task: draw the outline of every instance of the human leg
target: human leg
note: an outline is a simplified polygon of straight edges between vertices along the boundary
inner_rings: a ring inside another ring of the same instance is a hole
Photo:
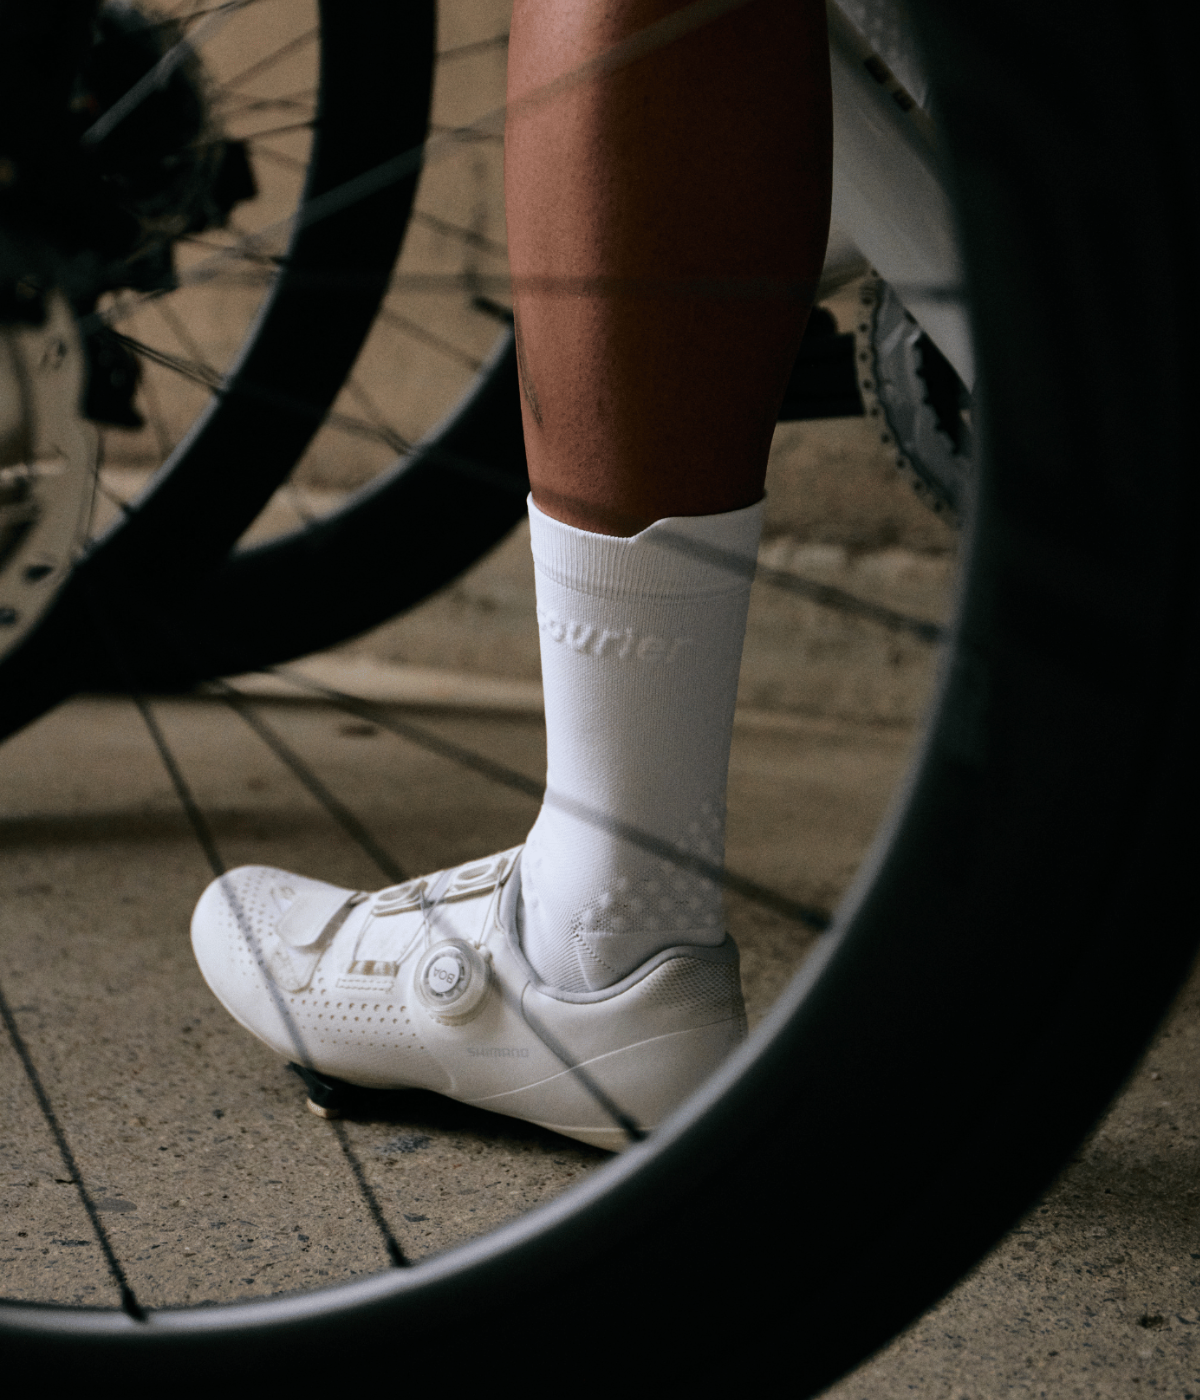
[[[524,853],[524,945],[545,977],[575,990],[607,985],[671,942],[704,946],[720,940],[724,804],[733,711],[770,436],[820,272],[828,230],[831,134],[824,4],[750,0],[615,71],[580,77],[636,35],[699,12],[668,0],[613,0],[601,6],[517,0],[510,39],[506,193],[527,449],[549,751],[547,799]]]
[[[672,0],[614,0],[592,4],[516,0],[510,39],[509,92],[513,113],[506,136],[506,204],[524,397],[525,430],[533,498],[543,512],[583,529],[628,536],[664,517],[728,512],[760,501],[772,430],[820,273],[828,231],[832,140],[825,12],[822,0],[748,0],[618,70],[572,83],[571,76],[645,27],[698,9]],[[535,96],[560,83],[565,88],[543,103]]]
[[[828,93],[822,10],[813,1],[751,0],[650,55],[576,83],[568,73],[676,8],[662,1],[521,4],[514,22],[508,189],[550,750],[548,795],[527,847],[368,896],[264,869],[236,872],[208,890],[192,923],[197,957],[214,990],[238,1019],[288,1057],[360,1084],[424,1086],[608,1146],[621,1135],[576,1068],[648,1127],[724,1056],[744,1029],[734,950],[719,923],[724,791],[737,673],[770,432],[819,270],[828,220]]]

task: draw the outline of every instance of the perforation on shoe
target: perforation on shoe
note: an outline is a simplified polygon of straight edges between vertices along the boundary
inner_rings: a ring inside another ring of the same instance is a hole
[[[315,1054],[351,1045],[386,1056],[400,1051],[405,1062],[427,1081],[436,1082],[439,1075],[436,1064],[423,1044],[419,1015],[413,1025],[413,1009],[404,1003],[386,1000],[379,995],[347,999],[338,993],[335,981],[326,982],[318,976],[309,995],[289,997],[289,1010],[306,1044]]]
[[[643,995],[652,1003],[704,1014],[729,1015],[732,1009],[740,1009],[742,999],[738,967],[731,963],[717,963],[688,958],[672,958],[646,977]]]

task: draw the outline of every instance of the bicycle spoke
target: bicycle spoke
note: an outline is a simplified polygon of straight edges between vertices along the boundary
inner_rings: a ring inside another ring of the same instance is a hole
[[[188,5],[176,5],[171,14],[172,19],[181,19],[186,22],[202,19],[227,8],[225,0],[213,5],[206,5],[203,0],[191,0]],[[264,0],[246,0],[240,8],[246,8],[252,4],[261,4]]]
[[[441,336],[424,328],[409,318],[384,306],[380,310],[378,319],[387,324],[395,327],[405,335],[433,348],[455,360],[469,370],[476,373],[482,367],[483,361],[477,357],[465,352]]]
[[[401,1268],[408,1267],[411,1262],[403,1252],[380,1206],[376,1192],[367,1179],[360,1160],[353,1150],[344,1124],[336,1119],[327,1120],[354,1179],[355,1184],[375,1226],[382,1238],[388,1258],[393,1267]]]
[[[326,416],[325,426],[359,438],[382,444],[403,457],[412,453],[414,444],[393,429],[388,426],[335,411]]]
[[[206,359],[204,352],[168,299],[164,298],[152,303],[153,308],[168,327],[189,356],[191,365],[197,367],[206,379],[215,382],[221,381],[222,376]]]
[[[170,48],[148,72],[102,114],[82,135],[81,142],[85,146],[99,144],[147,98],[162,87],[173,71],[193,55],[198,41],[207,41],[214,37],[237,12],[256,0],[227,0],[208,12],[189,34]]]
[[[140,388],[142,399],[157,443],[160,460],[166,461],[174,447],[172,437],[167,428],[166,420],[157,392],[150,376],[144,376]]]
[[[115,505],[120,513],[126,515],[130,514],[132,510],[131,502],[122,497],[100,478],[97,482],[97,491],[105,497],[111,504]]]
[[[447,50],[439,50],[436,56],[439,62],[449,61],[501,49],[506,51],[509,43],[509,35],[505,33],[488,39],[466,43]]]
[[[518,771],[406,721],[399,720],[377,705],[365,702],[285,668],[272,668],[268,674],[276,675],[297,688],[321,694],[337,708],[366,719],[424,749],[511,790],[567,811],[575,818],[654,855],[680,869],[690,870],[759,906],[816,932],[824,931],[832,921],[830,912],[795,900],[647,832],[553,792]]]
[[[219,396],[227,392],[226,379],[212,367],[160,349],[123,335],[118,338],[142,357]],[[412,451],[412,444],[393,429],[339,412],[330,412],[324,419],[325,426],[338,429],[349,434],[382,443],[399,454]],[[244,382],[239,385],[239,392],[306,415],[311,414],[311,409],[303,400],[290,398],[275,391],[260,389]]]
[[[0,987],[0,1015],[13,1048],[19,1059],[44,1121],[53,1138],[69,1182],[73,1185],[105,1260],[106,1267],[118,1291],[122,1310],[133,1319],[140,1322],[146,1314],[136,1298],[101,1220],[94,1200],[84,1181],[73,1153],[5,996]]]
[[[314,27],[275,50],[271,54],[256,62],[232,77],[222,80],[222,90],[227,93],[233,92],[251,78],[259,76],[286,58],[300,50],[316,43],[320,36],[319,25]]]
[[[156,348],[134,338],[122,335],[120,341],[148,361],[169,369],[187,380],[217,392],[221,392],[224,386],[223,377],[212,368]]]
[[[504,244],[420,209],[413,211],[412,221],[452,237],[468,246],[503,257],[507,257],[507,249]]]
[[[288,503],[301,525],[306,527],[315,523],[318,518],[305,504],[301,492],[296,486],[293,480],[289,478],[280,489],[279,493]]]
[[[465,147],[477,144],[496,143],[503,143],[503,131],[487,129],[478,129],[474,126],[457,126],[431,122],[430,131],[434,137],[442,138],[447,146],[459,145]]]
[[[210,828],[183,775],[182,771],[169,746],[148,702],[139,694],[131,691],[131,697],[149,733],[156,750],[167,772],[173,788],[214,877],[219,878],[226,873],[226,868],[218,850]]]
[[[237,689],[226,682],[215,682],[218,692],[233,712],[248,725],[326,811],[377,867],[390,883],[399,884],[407,878],[399,865],[351,811],[331,793],[310,768],[253,707]]]
[[[344,390],[361,408],[380,435],[380,439],[390,446],[395,442],[404,442],[398,431],[386,421],[385,417],[356,376],[352,375],[346,382]],[[411,445],[407,443],[397,450],[406,453],[411,451]]]
[[[257,156],[265,157],[283,167],[302,173],[307,170],[307,162],[282,152],[277,151],[269,146],[260,143],[255,146],[255,152]]]
[[[301,131],[310,131],[314,129],[315,117],[309,119],[263,130],[250,132],[240,133],[242,139],[248,142],[254,150],[259,148],[254,144],[269,138]]]
[[[209,827],[150,707],[143,697],[133,694],[133,699],[139,710],[190,824],[216,879],[223,879],[226,870]],[[362,1166],[341,1124],[333,1120],[327,1120],[365,1206],[381,1237],[386,1255],[394,1267],[406,1267],[408,1262],[380,1208],[376,1194],[366,1179]],[[294,1043],[297,1063],[311,1070],[311,1058],[285,1000],[268,978],[277,1011],[286,1026]],[[261,964],[262,955],[250,925],[231,887],[226,885],[225,893],[239,925],[243,937],[255,960]]]
[[[240,98],[235,94],[230,96],[230,101],[238,97],[232,106],[225,106],[225,94],[219,93],[214,96],[214,105],[220,112],[225,120],[250,112],[269,111],[274,112],[281,111],[288,112],[303,110],[308,113],[310,120],[315,118],[315,95],[309,87],[292,94],[280,97]]]
[[[195,235],[186,235],[179,240],[180,244],[200,249],[208,253],[225,253],[233,244],[220,244]],[[258,252],[243,250],[240,256],[245,260],[275,270],[279,267],[280,259]]]

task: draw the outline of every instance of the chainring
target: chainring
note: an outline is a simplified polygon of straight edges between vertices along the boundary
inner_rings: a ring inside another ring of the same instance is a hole
[[[860,311],[855,324],[859,384],[866,414],[880,421],[882,442],[895,448],[895,463],[927,506],[958,524],[966,512],[975,474],[970,395],[945,357],[904,307],[891,285],[874,275],[860,285]]]

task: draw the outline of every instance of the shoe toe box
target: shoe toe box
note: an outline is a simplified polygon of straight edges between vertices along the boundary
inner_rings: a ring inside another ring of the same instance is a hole
[[[295,990],[307,980],[320,953],[291,948],[277,935],[280,923],[290,906],[302,896],[331,891],[333,887],[270,867],[243,867],[224,874],[209,885],[199,901],[192,918],[191,932],[194,955],[207,984],[229,1012],[244,1026],[284,1055],[294,1059],[300,1050],[294,1043],[295,1031],[286,1012],[286,992]]]

